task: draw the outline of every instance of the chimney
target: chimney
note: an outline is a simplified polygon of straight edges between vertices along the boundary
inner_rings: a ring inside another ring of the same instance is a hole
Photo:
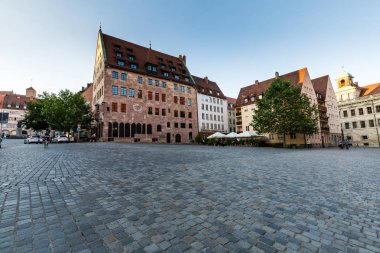
[[[259,81],[257,80],[255,80],[255,85],[258,85],[259,83]]]
[[[275,72],[275,78],[279,78],[279,73],[277,72]]]
[[[86,90],[85,89],[84,85],[83,87],[82,85],[82,91]]]
[[[204,77],[204,79],[207,85],[208,83],[208,77],[206,77],[208,76]]]
[[[183,64],[186,65],[186,56],[184,54],[182,57]]]

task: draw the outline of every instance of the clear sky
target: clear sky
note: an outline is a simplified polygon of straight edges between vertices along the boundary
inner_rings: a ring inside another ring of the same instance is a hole
[[[57,92],[65,87],[75,92],[92,80],[97,35],[100,21],[104,33],[141,45],[148,46],[151,40],[153,49],[177,56],[184,53],[187,57],[187,64],[191,73],[200,77],[208,76],[210,80],[216,81],[227,96],[237,97],[240,88],[252,84],[256,80],[265,80],[273,77],[276,71],[282,74],[307,66],[312,79],[329,73],[333,83],[342,66],[353,75],[360,86],[380,82],[380,1],[376,0],[288,0],[236,1],[198,0],[125,0],[121,1],[33,0],[0,0],[0,90],[12,90],[23,95],[31,83],[38,93],[44,91]]]

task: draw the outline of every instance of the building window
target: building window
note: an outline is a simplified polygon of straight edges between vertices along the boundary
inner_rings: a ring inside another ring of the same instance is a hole
[[[127,78],[127,74],[126,73],[122,73],[121,75],[121,79],[124,80],[128,79]]]
[[[153,110],[152,107],[148,107],[148,114],[151,115],[153,114]]]
[[[174,78],[177,80],[179,80],[179,76],[178,75],[174,75]]]
[[[372,107],[367,107],[367,112],[368,114],[372,114]]]
[[[165,116],[166,116],[166,109],[162,109],[162,114],[160,115]]]
[[[185,123],[181,123],[180,127],[181,125],[181,128],[186,128],[186,124]]]
[[[345,111],[343,111],[343,115],[344,117],[348,117],[348,113],[345,109]]]
[[[296,133],[291,133],[290,136],[291,139],[296,139]]]
[[[188,82],[190,81],[188,77],[185,77],[185,81]]]
[[[174,90],[178,90],[178,85],[176,84],[174,84],[173,88],[174,86]]]
[[[155,115],[157,115],[158,117],[159,113],[159,108],[155,108]]]
[[[174,117],[178,117],[178,110],[174,110]]]
[[[185,105],[185,97],[180,97],[180,103],[181,105]]]
[[[365,121],[360,121],[360,124],[361,128],[365,128],[366,126]]]
[[[161,64],[160,67],[162,69],[163,69],[167,66],[165,64]]]
[[[142,90],[138,90],[138,98],[141,99],[142,99]]]
[[[189,123],[188,126],[191,130],[192,127],[192,123]]]
[[[120,66],[125,66],[125,62],[123,61],[119,61],[121,60],[117,61],[117,64]]]
[[[170,128],[170,122],[167,122],[167,128]]]
[[[192,118],[192,112],[188,112],[188,118]]]
[[[155,101],[159,101],[160,94],[159,93],[155,93]]]
[[[369,127],[374,127],[374,120],[369,120]]]
[[[178,123],[176,121],[174,124],[174,128],[178,128]]]
[[[130,63],[130,68],[133,69],[137,69],[137,65],[132,63],[131,65]]]
[[[143,78],[140,76],[138,76],[138,83],[142,84],[143,82]]]
[[[187,93],[190,94],[191,92],[191,88],[189,87],[187,87]]]
[[[184,90],[184,86],[181,85],[180,88],[180,92],[184,92],[185,88]]]
[[[162,81],[162,87],[164,88],[168,87],[167,86],[166,82]]]
[[[134,93],[134,89],[129,89],[129,97],[134,97],[135,96]]]
[[[114,79],[118,79],[118,72],[114,71],[112,71],[112,76]]]
[[[205,115],[206,114],[202,113],[202,119],[205,119]]]
[[[358,111],[359,111],[359,115],[363,115],[364,113],[363,108],[359,108]]]
[[[161,125],[157,125],[157,132],[161,132],[162,130],[162,129]]]
[[[152,85],[153,80],[152,79],[148,79],[148,85]]]
[[[153,100],[153,94],[150,90],[148,93],[148,100]]]
[[[128,60],[131,61],[135,61],[135,57],[130,55],[129,57],[128,55]]]
[[[168,72],[164,72],[164,77],[169,77],[169,73]]]
[[[188,106],[191,106],[192,102],[192,99],[190,98],[188,98]]]
[[[116,86],[112,86],[112,95],[118,95],[118,87]]]
[[[121,52],[116,52],[116,57],[120,58],[124,57],[123,56]]]
[[[201,105],[202,110],[204,110],[204,104]]]
[[[352,122],[352,128],[356,129],[357,127],[357,122]]]
[[[246,99],[248,98],[244,99],[244,103],[248,103],[248,99]]]
[[[177,71],[176,70],[176,68],[172,67],[171,70],[173,72]]]
[[[355,109],[351,109],[351,116],[355,116]]]
[[[117,112],[117,103],[112,103],[112,112]]]
[[[180,116],[181,118],[185,118],[185,112],[184,111],[180,111]]]
[[[166,94],[161,94],[161,96],[162,102],[166,102]]]
[[[363,135],[362,138],[364,140],[368,140],[368,136],[367,135]]]
[[[348,122],[346,122],[345,125],[345,129],[349,129],[350,127]]]
[[[155,86],[159,86],[159,80],[155,80]]]
[[[174,103],[177,104],[178,104],[178,96],[174,96]]]
[[[127,88],[125,87],[121,87],[121,90],[120,95],[122,96],[126,96],[127,92]]]
[[[121,103],[121,112],[125,113],[126,111],[126,104],[125,103]]]
[[[380,105],[376,105],[375,109],[376,107],[376,112],[379,113],[380,111]]]

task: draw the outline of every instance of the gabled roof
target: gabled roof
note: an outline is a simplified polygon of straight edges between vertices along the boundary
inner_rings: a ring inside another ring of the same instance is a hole
[[[316,93],[320,94],[322,96],[323,100],[326,96],[329,77],[330,76],[327,75],[311,80],[313,85],[313,87]]]
[[[361,95],[361,97],[371,95],[380,94],[380,83],[376,83],[374,84],[373,84],[365,86],[360,87],[361,91],[360,97]]]
[[[22,95],[11,93],[13,94],[0,94],[0,108],[7,109],[17,109],[24,110],[24,106],[26,106],[27,102],[31,101],[34,99],[32,98],[24,96],[26,95]],[[10,108],[9,106],[10,104]]]
[[[106,65],[123,70],[151,76],[189,85],[193,85],[189,72],[186,66],[186,57],[182,56],[176,57],[148,48],[105,34],[100,32],[104,44],[106,59]],[[148,72],[147,65],[155,66],[157,69],[157,73]],[[137,69],[133,69],[129,66],[133,63],[137,65]],[[126,66],[120,66],[117,61],[123,61]],[[121,53],[122,57],[116,57],[117,52]],[[168,73],[170,77],[164,77],[164,72]],[[180,79],[176,80],[173,75],[178,75]],[[189,78],[189,82],[185,82],[185,77]],[[130,60],[129,56],[134,57],[134,60]],[[176,68],[173,73],[172,68]],[[161,65],[165,65],[164,69]]]
[[[275,79],[276,78],[272,78],[261,82],[257,82],[248,86],[241,88],[236,102],[236,106],[238,107],[240,106],[253,104],[254,102],[249,99],[249,98],[260,95],[264,94],[264,93]],[[294,86],[300,88],[301,88],[304,82],[305,76],[307,73],[307,68],[303,68],[280,76],[278,77],[282,79],[288,81]],[[248,103],[244,103],[244,99],[248,98]]]
[[[227,97],[227,100],[228,104],[234,104],[235,106],[237,99],[229,97]]]
[[[192,75],[192,77],[196,85],[196,87],[199,93],[210,96],[215,97],[221,98],[222,99],[226,99],[226,98],[223,93],[219,87],[216,82],[209,80],[208,77],[201,78],[196,76]]]

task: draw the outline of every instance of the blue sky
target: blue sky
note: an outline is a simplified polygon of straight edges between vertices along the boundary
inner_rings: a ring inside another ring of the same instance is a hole
[[[307,66],[312,79],[329,73],[333,83],[342,66],[354,75],[360,86],[380,82],[380,1],[374,0],[360,1],[338,0],[302,1],[298,0],[238,1],[196,0],[189,1],[169,0],[82,1],[0,0],[0,90],[11,90],[23,94],[30,83],[40,93],[44,91],[57,92],[65,87],[75,92],[92,80],[93,68],[97,35],[100,21],[104,33],[146,46],[152,41],[152,48],[176,56],[184,53],[187,57],[187,64],[191,74],[199,76],[208,76],[210,80],[216,81],[227,96],[237,97],[240,88],[252,84],[256,80],[265,80],[274,76],[276,71],[282,74]]]

